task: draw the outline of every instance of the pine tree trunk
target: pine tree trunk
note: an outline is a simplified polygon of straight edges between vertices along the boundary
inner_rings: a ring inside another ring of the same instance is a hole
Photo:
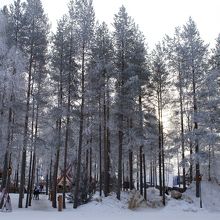
[[[209,144],[208,155],[208,181],[211,181],[211,147]]]
[[[118,153],[118,176],[117,191],[117,199],[120,200],[121,191],[122,185],[122,149],[123,137],[123,133],[121,129],[120,129],[118,133],[119,142]],[[122,127],[121,125],[120,128]]]
[[[105,197],[107,197],[109,193],[109,161],[108,143],[107,130],[107,121],[106,98],[106,92],[104,92],[103,107],[103,125],[104,129],[103,133],[104,151],[104,193]]]
[[[8,150],[10,149],[6,149],[5,155],[4,158],[4,164],[3,168],[2,183],[1,187],[3,190],[6,186],[6,184],[8,176],[9,159],[9,152]],[[0,209],[2,208],[0,205]]]
[[[106,164],[106,193],[109,194],[110,192],[110,131],[109,127],[110,115],[110,102],[109,85],[109,78],[107,78],[107,90],[106,95],[107,101],[106,105],[107,103],[106,110],[106,138],[107,148],[107,152],[106,157],[107,155]]]
[[[190,183],[192,183],[193,179],[193,158],[192,160],[193,152],[193,144],[191,139],[190,138],[189,143],[190,159],[189,175]],[[191,126],[192,127],[191,125],[190,127],[190,118],[188,115],[187,119],[188,123],[188,132],[191,132],[192,130]]]
[[[123,160],[122,163],[122,187],[123,189],[123,184],[125,181],[125,165]]]
[[[52,170],[53,163],[52,156],[51,154],[50,168],[49,181],[49,186],[50,196],[49,197],[51,198],[49,198],[52,202],[52,183],[53,179]]]
[[[52,201],[52,206],[53,208],[57,208],[57,180],[58,176],[59,162],[60,157],[61,139],[61,129],[62,125],[61,118],[63,116],[59,116],[59,118],[57,122],[58,143],[57,144],[55,160],[54,167],[53,177],[52,194],[53,192]],[[62,83],[62,72],[60,72],[60,83],[59,94],[58,107],[62,109],[62,90],[63,92]]]
[[[162,154],[161,137],[161,115],[160,102],[159,93],[158,96],[158,113],[159,117],[158,122],[158,127],[159,135],[158,139],[159,149],[159,156],[158,154],[159,160],[158,159],[159,166],[159,184],[160,196],[162,196],[162,157],[161,152]]]
[[[180,172],[179,159],[179,152],[177,152],[177,168],[178,176],[178,180],[179,182],[178,183],[180,189]]]
[[[165,158],[164,151],[164,144],[163,129],[163,123],[161,127],[162,140],[161,143],[162,141],[162,146],[161,150],[162,150],[161,154],[162,158],[162,187],[163,191],[162,189],[163,194],[162,192],[163,199],[163,203],[164,207],[166,203],[165,202],[165,186],[166,188],[165,183],[165,160],[164,156]],[[161,122],[162,120],[162,112],[161,114]]]
[[[29,62],[28,79],[27,97],[25,117],[24,130],[23,144],[22,155],[21,169],[20,182],[19,195],[19,199],[18,208],[22,208],[23,206],[24,190],[25,184],[25,180],[26,162],[26,153],[28,138],[28,128],[29,114],[30,104],[31,86],[32,71],[33,59],[33,45],[31,45],[31,49]]]
[[[77,168],[75,186],[74,199],[74,203],[73,208],[77,208],[78,206],[78,202],[79,186],[80,182],[81,166],[81,157],[82,147],[83,135],[84,117],[84,111],[85,93],[85,46],[83,43],[82,61],[82,78],[81,82],[82,94],[81,101],[80,116],[80,120],[79,137],[78,154]]]
[[[132,150],[129,150],[129,187],[131,191],[133,188],[133,154]]]
[[[26,203],[25,208],[28,208],[30,198],[31,190],[31,177],[32,165],[33,155],[33,151],[34,135],[34,118],[35,120],[34,116],[35,104],[33,94],[33,88],[34,82],[32,82],[32,93],[31,91],[33,99],[32,104],[32,115],[31,132],[31,142],[30,159],[29,163],[28,180],[27,192],[26,199]]]
[[[149,174],[150,178],[150,185],[152,186],[154,181],[153,180],[153,163],[151,159],[150,164],[150,176]]]
[[[30,198],[31,184],[31,174],[32,166],[31,168],[33,157],[33,153],[31,149],[30,155],[31,153],[29,164],[28,179],[28,185],[27,189],[26,202],[25,208],[28,208]]]
[[[180,114],[181,130],[181,145],[182,155],[183,171],[182,169],[183,173],[183,188],[185,191],[186,187],[186,179],[185,162],[185,154],[184,137],[184,127],[183,110],[183,96],[182,81],[182,77],[180,71],[179,72],[179,84],[180,82],[179,89],[179,94],[180,110]]]
[[[143,166],[142,161],[143,157],[142,150],[143,152],[142,148],[143,150],[143,146],[140,146],[139,150],[139,154],[140,166],[140,194],[143,195],[143,171],[142,164]]]
[[[59,119],[57,123],[58,137],[58,141],[57,145],[55,161],[54,168],[53,179],[53,183],[52,188],[53,188],[52,192],[53,190],[52,206],[53,208],[57,208],[57,181],[59,165],[60,152],[61,142],[61,119]]]
[[[29,200],[29,206],[31,206],[32,197],[33,193],[34,184],[35,180],[36,162],[36,152],[38,132],[38,126],[39,110],[39,105],[37,105],[36,111],[35,128],[34,141],[33,158],[32,166],[31,179],[30,197]]]
[[[194,117],[194,125],[195,141],[195,153],[197,157],[196,164],[196,197],[200,197],[200,179],[199,181],[200,173],[200,165],[198,157],[199,151],[199,143],[198,138],[196,132],[197,134],[198,128],[197,115],[198,111],[197,106],[196,89],[195,73],[193,68],[192,74],[193,76],[193,101]]]
[[[99,178],[100,176],[99,181],[99,194],[101,198],[102,194],[102,186],[103,182],[102,177],[103,176],[102,173],[102,140],[101,136],[102,138],[102,133],[101,118],[101,101],[99,97]]]
[[[47,169],[46,180],[46,195],[48,195],[49,187],[49,178],[48,171]]]
[[[89,167],[89,179],[91,183],[93,177],[92,176],[92,163],[93,165],[92,156],[92,147],[90,147],[89,158],[90,156],[89,162],[90,160]]]
[[[143,161],[144,175],[144,197],[146,201],[147,199],[147,188],[146,175],[146,167],[145,158],[145,154],[143,154]]]
[[[63,185],[63,206],[64,210],[66,208],[66,204],[65,200],[66,196],[66,184],[67,168],[67,158],[68,148],[69,134],[70,118],[70,106],[71,96],[70,98],[71,92],[71,88],[70,81],[71,83],[70,71],[68,74],[68,96],[67,111],[66,128],[65,138],[64,151],[64,168]]]
[[[192,142],[191,140],[189,146],[190,144],[190,169],[189,167],[190,175],[190,183],[192,183],[193,179],[193,158],[192,160],[193,153],[193,149]]]
[[[137,190],[139,190],[139,170],[138,172],[139,168],[138,163],[137,161],[137,171],[136,175],[137,185]]]
[[[35,177],[36,162],[36,153],[34,150],[33,154],[32,165],[31,175],[30,190],[29,201],[28,205],[31,206],[33,192]]]

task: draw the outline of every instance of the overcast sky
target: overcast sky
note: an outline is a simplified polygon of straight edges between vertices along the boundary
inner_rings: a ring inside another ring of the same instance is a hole
[[[93,0],[97,19],[101,21],[106,21],[110,26],[112,22],[114,14],[118,12],[119,7],[123,4],[127,8],[128,14],[134,18],[135,22],[139,25],[140,29],[144,32],[148,45],[152,48],[155,43],[162,39],[165,34],[172,34],[176,26],[181,26],[186,23],[190,15],[194,19],[199,29],[201,35],[206,43],[211,43],[211,47],[215,44],[215,40],[220,32],[220,0]],[[49,17],[54,31],[56,26],[56,20],[60,18],[67,10],[67,4],[70,0],[42,0],[45,10]],[[14,0],[0,0],[0,7],[13,1]]]

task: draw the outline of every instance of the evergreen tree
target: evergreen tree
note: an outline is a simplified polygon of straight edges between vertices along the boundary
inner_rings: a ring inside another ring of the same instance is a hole
[[[189,92],[192,97],[193,113],[193,120],[194,126],[193,130],[195,143],[195,152],[197,156],[196,163],[196,196],[200,198],[200,182],[199,178],[200,174],[199,151],[199,134],[198,129],[199,119],[198,92],[198,88],[201,83],[202,79],[203,79],[207,69],[207,47],[204,43],[200,37],[199,31],[197,29],[195,22],[190,18],[186,25],[184,25],[182,35],[183,45],[186,49],[185,57],[187,69],[187,83],[188,88],[190,88]]]

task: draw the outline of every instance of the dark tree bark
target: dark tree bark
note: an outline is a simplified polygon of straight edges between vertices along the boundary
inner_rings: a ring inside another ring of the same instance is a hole
[[[61,119],[59,119],[57,123],[58,136],[58,140],[56,152],[54,167],[53,178],[52,192],[53,192],[52,202],[52,206],[53,208],[57,208],[57,181],[59,165],[60,152],[61,142]]]
[[[198,157],[199,151],[199,143],[197,135],[198,127],[197,116],[198,110],[197,106],[196,87],[195,72],[193,67],[192,73],[193,77],[193,101],[194,117],[194,124],[195,140],[195,152]],[[200,165],[199,160],[197,157],[196,164],[196,197],[200,197],[200,178],[199,180],[200,172]]]
[[[129,150],[129,187],[131,191],[133,188],[133,154],[132,150]]]
[[[160,196],[162,196],[162,190],[163,192],[162,187],[162,153],[161,155],[162,151],[162,147],[161,144],[162,146],[161,139],[161,116],[160,101],[160,97],[158,92],[158,115],[159,113],[158,126],[159,135],[158,139],[159,151],[158,159],[159,167],[159,184]]]
[[[50,194],[49,193],[49,176],[48,171],[47,169],[46,180],[46,195]]]
[[[38,135],[38,126],[39,110],[39,105],[37,105],[36,111],[35,126],[34,143],[33,154],[32,167],[31,176],[30,191],[29,202],[29,206],[31,206],[32,197],[33,193],[34,184],[35,180],[36,162],[36,149],[37,151],[36,147],[37,147],[36,143]]]
[[[32,84],[32,93],[31,91],[33,99],[32,104],[32,114],[31,131],[31,141],[30,158],[29,165],[28,178],[28,182],[26,198],[26,203],[25,208],[28,208],[30,198],[31,190],[31,174],[32,168],[33,152],[34,136],[34,128],[35,112],[35,103],[33,95],[33,89],[34,81]]]
[[[26,107],[25,116],[24,131],[23,146],[22,153],[21,172],[20,179],[19,198],[18,208],[22,208],[23,206],[24,190],[25,184],[25,180],[26,162],[26,154],[28,138],[28,129],[29,113],[30,105],[31,87],[32,70],[33,62],[33,49],[34,45],[32,44],[31,46],[29,62],[28,79],[28,86],[27,90]]]
[[[52,197],[51,193],[52,195],[52,183],[53,179],[52,170],[53,163],[52,156],[51,154],[50,168],[50,169],[49,173],[50,171],[49,176],[49,184],[50,196],[49,197],[51,198],[48,198],[52,201],[51,195]]]
[[[142,151],[143,153],[143,146],[140,146],[139,150],[139,154],[140,166],[140,194],[143,195],[143,166],[142,168],[143,163],[142,165],[143,154]]]
[[[90,157],[89,162],[90,160],[89,167],[89,177],[91,183],[93,177],[92,176],[92,167],[93,163],[92,156],[92,149],[90,146],[89,157]]]
[[[123,137],[123,133],[121,129],[120,129],[118,133],[119,142],[118,155],[118,177],[117,192],[117,199],[120,200],[120,194],[122,186],[122,149]],[[122,128],[122,126],[119,127]],[[121,117],[123,117],[122,115]],[[120,121],[122,121],[121,119]]]
[[[166,203],[165,198],[165,186],[166,188],[165,183],[165,164],[164,159],[165,161],[164,156],[165,158],[164,149],[164,144],[163,129],[163,123],[161,127],[162,137],[162,150],[161,154],[162,158],[162,191],[163,203],[164,207]],[[162,120],[162,113],[161,115],[161,122]]]
[[[182,75],[179,69],[179,94],[180,110],[180,116],[181,132],[181,144],[182,156],[183,170],[182,168],[183,174],[183,188],[185,191],[186,187],[186,179],[185,162],[185,152],[184,135],[184,126],[183,109],[183,94]]]
[[[66,206],[66,200],[65,202],[66,194],[66,185],[67,167],[67,158],[68,148],[69,136],[70,118],[70,111],[71,91],[71,84],[70,86],[71,79],[70,72],[69,70],[68,77],[68,94],[67,111],[66,128],[65,136],[64,153],[64,169],[63,186],[63,207],[65,210]],[[71,66],[71,57],[69,63]]]
[[[104,129],[103,133],[104,151],[104,191],[105,197],[107,197],[109,193],[110,189],[109,191],[109,157],[108,140],[108,136],[107,119],[107,115],[106,98],[106,92],[104,92],[103,107],[103,123]]]
[[[147,189],[146,174],[146,169],[145,158],[145,154],[143,154],[143,163],[144,177],[144,199],[147,200]]]
[[[102,175],[103,177],[102,170],[102,131],[101,116],[101,101],[99,97],[99,178],[100,176],[99,181],[99,195],[102,196],[102,188],[103,180]]]
[[[139,164],[137,161],[137,171],[136,175],[137,185],[137,190],[139,190],[139,170],[138,172],[139,168],[138,164]]]
[[[211,147],[209,144],[208,153],[208,181],[211,181]]]

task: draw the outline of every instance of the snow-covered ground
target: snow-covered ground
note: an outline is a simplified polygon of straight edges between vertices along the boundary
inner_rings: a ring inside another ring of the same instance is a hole
[[[195,186],[193,186],[184,194],[182,200],[175,200],[169,197],[167,199],[167,203],[166,207],[159,207],[155,208],[145,207],[139,208],[135,210],[129,210],[127,202],[129,197],[128,193],[123,192],[121,201],[116,200],[115,195],[107,197],[109,198],[95,199],[90,203],[81,206],[76,209],[72,209],[72,204],[67,203],[67,209],[59,213],[56,209],[51,208],[51,204],[45,195],[41,195],[40,200],[34,200],[32,205],[33,206],[27,209],[17,209],[18,199],[18,195],[14,194],[11,194],[13,209],[11,213],[0,212],[0,220],[7,220],[60,220],[62,219],[69,220],[73,219],[82,220],[90,219],[88,220],[137,220],[135,219],[142,220],[150,219],[157,220],[167,220],[165,219],[174,220],[201,220],[206,219],[215,220],[220,219],[220,186],[216,184],[211,184],[207,182],[203,182],[202,186],[203,204],[204,208],[200,209],[199,206],[199,200],[194,197]],[[158,200],[157,191],[158,190],[150,189],[148,191],[148,199],[152,201],[154,200]]]

